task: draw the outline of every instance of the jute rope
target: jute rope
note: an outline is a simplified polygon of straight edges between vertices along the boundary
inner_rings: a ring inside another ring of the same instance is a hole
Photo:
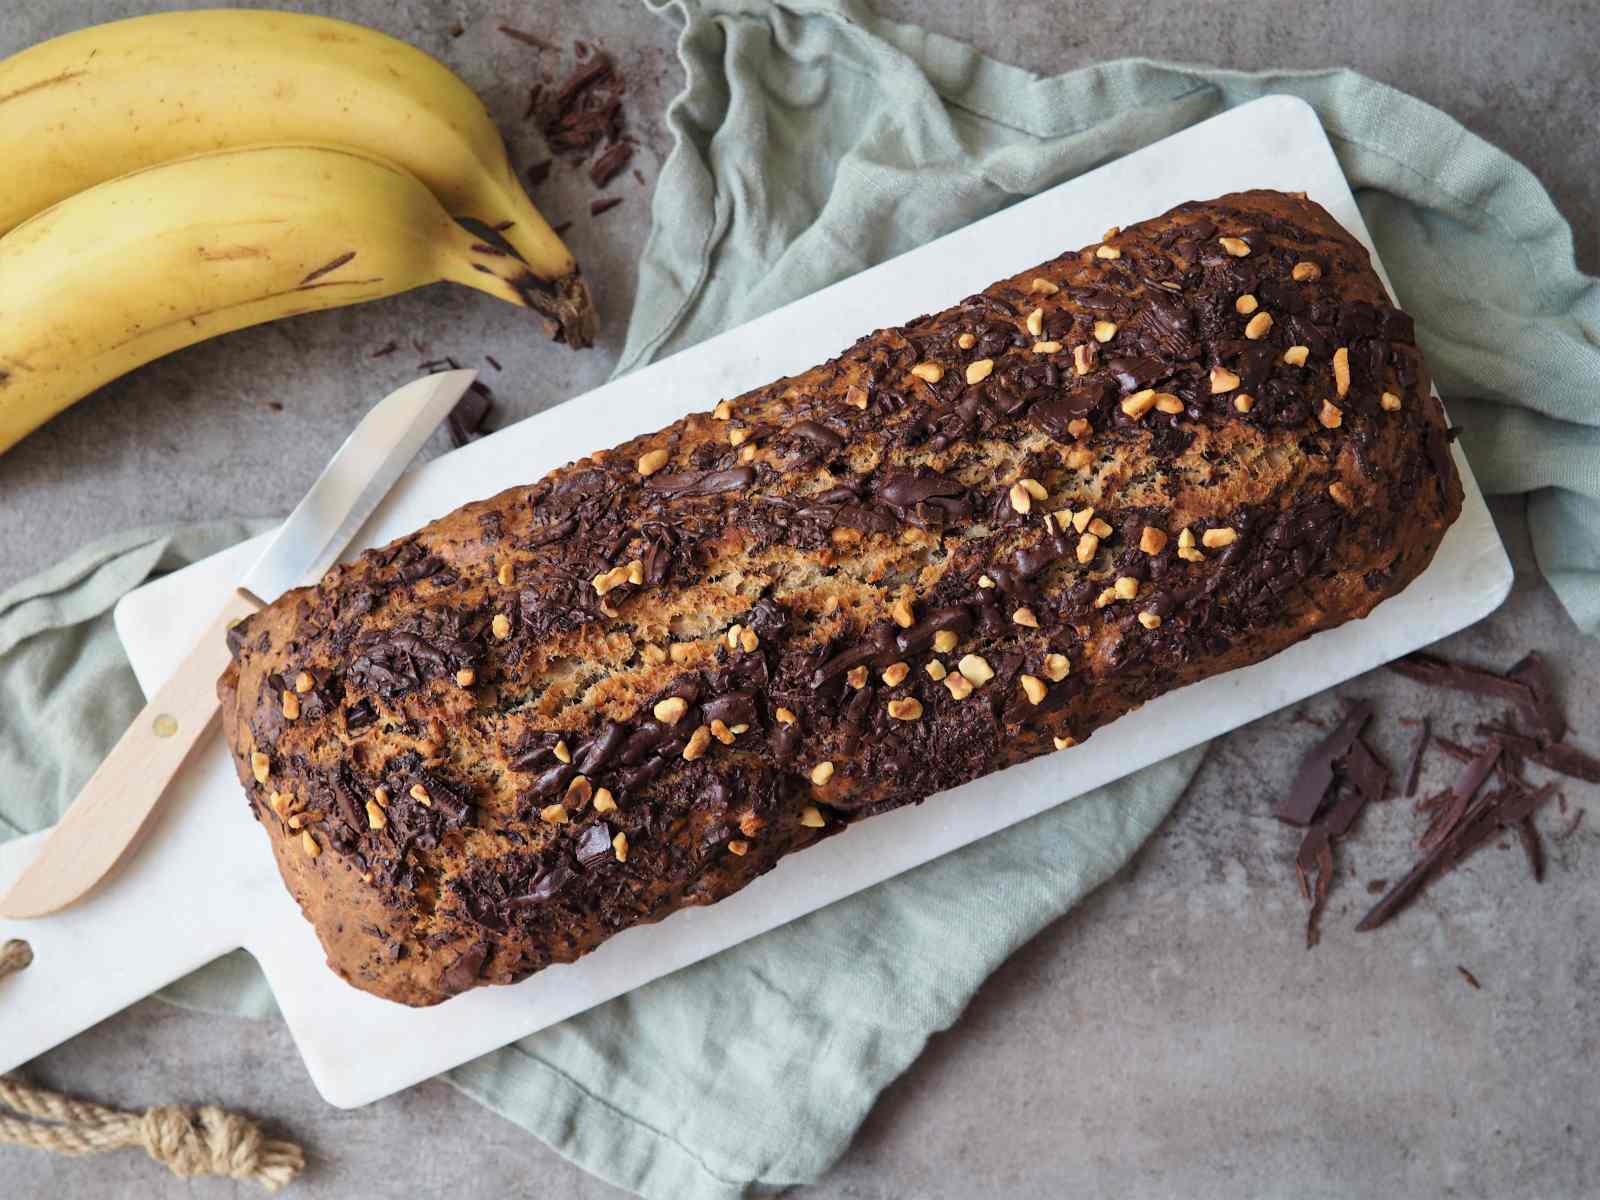
[[[214,1105],[191,1106],[161,1105],[136,1114],[85,1102],[26,1083],[16,1076],[0,1076],[0,1144],[31,1147],[68,1155],[80,1155],[138,1146],[181,1178],[214,1175],[258,1183],[270,1192],[278,1192],[304,1168],[304,1154],[296,1143],[266,1138],[254,1121]],[[0,978],[26,968],[33,959],[27,942],[13,940],[0,947]]]

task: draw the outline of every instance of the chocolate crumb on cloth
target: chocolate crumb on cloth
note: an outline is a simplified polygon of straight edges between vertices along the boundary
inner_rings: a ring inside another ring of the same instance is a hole
[[[944,311],[867,335],[827,363],[744,394],[452,514],[279,600],[235,630],[235,661],[221,682],[227,737],[284,877],[343,977],[374,993],[416,1005],[576,959],[617,931],[730,895],[788,855],[867,817],[1086,738],[1098,727],[1161,693],[1267,657],[1317,631],[1363,615],[1422,572],[1460,508],[1461,488],[1449,458],[1429,451],[1445,429],[1405,315],[1390,307],[1364,249],[1313,202],[1279,193],[1253,191],[1180,207],[995,284]]]

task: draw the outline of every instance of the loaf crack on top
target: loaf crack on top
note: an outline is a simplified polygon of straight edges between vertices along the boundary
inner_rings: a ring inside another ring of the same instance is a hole
[[[867,335],[833,359],[462,509],[286,595],[230,632],[233,660],[220,683],[227,740],[285,879],[342,978],[376,995],[419,1006],[576,959],[620,930],[728,896],[794,852],[866,818],[1083,739],[1156,695],[1269,656],[1315,632],[1364,615],[1426,568],[1463,499],[1444,421],[1406,315],[1392,307],[1363,247],[1306,197],[1258,190],[1185,205],[1000,282],[941,312]]]

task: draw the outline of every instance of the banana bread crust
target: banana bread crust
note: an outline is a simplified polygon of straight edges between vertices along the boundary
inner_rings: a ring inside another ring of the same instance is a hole
[[[1075,742],[1160,693],[1265,658],[1315,632],[1364,615],[1424,570],[1462,503],[1446,427],[1405,315],[1391,306],[1362,246],[1305,197],[1259,190],[1186,205],[1003,281],[945,311],[866,336],[838,357],[451,514],[284,597],[231,632],[234,660],[219,683],[226,737],[283,875],[340,976],[368,992],[417,1006],[578,958],[617,931],[729,895],[794,852],[861,819]]]

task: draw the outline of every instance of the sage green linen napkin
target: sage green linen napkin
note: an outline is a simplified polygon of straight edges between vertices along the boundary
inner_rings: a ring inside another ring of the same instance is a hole
[[[1487,491],[1529,493],[1529,518],[1542,567],[1580,625],[1595,630],[1600,613],[1600,289],[1574,269],[1570,232],[1530,173],[1435,109],[1348,71],[1246,74],[1128,60],[1045,79],[995,63],[950,40],[884,21],[851,1],[646,0],[663,18],[679,21],[687,86],[668,113],[678,143],[662,174],[621,372],[654,360],[1241,102],[1276,91],[1301,95],[1316,107],[1344,166]],[[818,1177],[841,1154],[879,1092],[915,1058],[931,1034],[950,1026],[993,967],[1122,865],[1173,805],[1204,753],[1197,748],[451,1072],[451,1081],[599,1176],[655,1199],[760,1195]],[[50,718],[0,722],[0,778],[21,783],[0,793],[0,814],[15,830],[38,827],[68,799],[140,702],[104,614],[142,576],[245,535],[216,525],[179,534],[133,535],[101,545],[0,598],[0,701],[9,713],[50,710]],[[215,1010],[268,1012],[271,1002],[248,960],[235,954],[168,990],[168,997]]]

